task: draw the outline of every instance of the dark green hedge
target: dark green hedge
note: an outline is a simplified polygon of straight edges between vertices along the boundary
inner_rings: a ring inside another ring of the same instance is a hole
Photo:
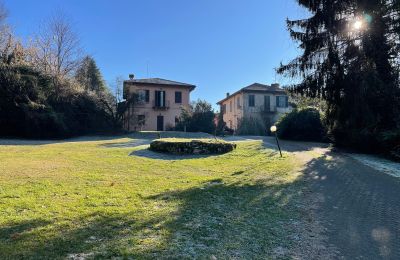
[[[174,154],[182,155],[191,154],[221,154],[229,152],[236,148],[236,144],[225,142],[216,141],[212,141],[206,140],[208,141],[196,140],[186,141],[154,140],[150,145],[150,150],[157,152],[167,153]]]
[[[326,140],[327,131],[322,122],[320,113],[317,109],[313,108],[307,108],[299,110],[296,109],[282,117],[278,122],[277,125],[278,130],[277,133],[280,138],[284,139],[302,141],[314,141],[318,142]]]

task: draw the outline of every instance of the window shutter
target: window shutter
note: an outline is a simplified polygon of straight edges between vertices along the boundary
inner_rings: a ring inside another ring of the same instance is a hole
[[[155,106],[158,107],[160,106],[160,91],[155,91]]]
[[[270,111],[270,96],[264,96],[264,110],[266,111]]]
[[[166,97],[166,92],[165,91],[161,91],[162,97],[162,102],[161,106],[164,107],[166,106],[166,101],[165,103]]]
[[[279,100],[279,96],[276,96],[276,107],[280,107]]]
[[[255,105],[255,96],[254,95],[250,95],[248,96],[249,100],[248,99],[249,103],[249,107],[254,107]]]
[[[150,91],[149,90],[145,90],[145,102],[148,103],[149,101],[150,96],[149,98],[150,95]]]
[[[288,105],[288,96],[285,96],[285,106],[287,109]]]

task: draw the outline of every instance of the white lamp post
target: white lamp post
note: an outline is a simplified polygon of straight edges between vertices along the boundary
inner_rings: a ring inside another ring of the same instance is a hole
[[[275,133],[275,136],[277,144],[280,154],[281,158],[282,156],[281,149],[279,143],[277,135],[277,128],[274,124],[272,127],[271,125],[270,131],[273,133]]]

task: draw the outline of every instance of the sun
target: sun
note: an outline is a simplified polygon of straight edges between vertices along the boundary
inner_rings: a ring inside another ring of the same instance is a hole
[[[354,22],[353,27],[355,30],[361,30],[363,27],[363,22],[360,20],[358,20]]]

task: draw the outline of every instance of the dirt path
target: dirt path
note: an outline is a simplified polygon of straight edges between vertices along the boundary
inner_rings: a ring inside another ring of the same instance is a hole
[[[318,223],[322,224],[324,230],[322,235],[326,238],[325,244],[326,248],[337,248],[338,254],[333,258],[348,259],[400,259],[400,179],[373,168],[346,154],[330,152],[329,149],[322,152],[324,156],[308,161],[303,171],[310,182],[311,195],[318,201],[318,205],[315,209],[315,213]],[[282,142],[283,149],[290,152],[294,152],[300,155],[314,149],[324,149],[324,147],[311,147],[315,145],[293,142]],[[265,145],[273,145],[273,139],[264,139]]]

